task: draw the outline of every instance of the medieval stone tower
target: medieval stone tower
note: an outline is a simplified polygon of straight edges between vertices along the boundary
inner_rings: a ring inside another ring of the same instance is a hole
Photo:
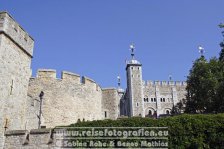
[[[127,76],[127,92],[129,99],[128,105],[129,107],[128,116],[140,116],[145,117],[144,110],[143,93],[142,74],[142,64],[136,60],[135,61],[134,54],[134,45],[132,45],[131,44],[130,49],[132,52],[132,58],[131,60],[127,62],[126,70]]]
[[[0,12],[0,85],[0,102],[1,100],[0,109],[0,148],[2,147],[3,141],[3,134],[5,129],[10,130],[14,129],[15,130],[21,129],[25,129],[26,122],[25,113],[25,108],[27,96],[28,87],[29,79],[31,76],[31,71],[30,66],[32,57],[34,41],[12,17],[8,13],[4,12]]]
[[[131,60],[127,61],[126,69],[127,79],[127,88],[125,93],[124,91],[124,96],[121,97],[120,106],[120,115],[132,117],[132,116],[149,117],[155,117],[155,116],[159,117],[165,115],[170,115],[173,108],[178,102],[182,102],[184,100],[186,93],[186,82],[180,81],[171,81],[173,80],[167,81],[144,81],[142,78],[142,64],[134,58],[134,45],[130,45],[130,49],[132,52],[132,56]]]

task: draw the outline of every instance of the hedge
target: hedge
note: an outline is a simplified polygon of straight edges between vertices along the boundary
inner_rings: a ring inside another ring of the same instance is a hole
[[[169,136],[168,139],[169,148],[186,149],[224,149],[224,114],[213,114],[201,115],[197,114],[193,115],[184,114],[182,115],[174,116],[163,118],[158,119],[144,118],[137,117],[129,118],[124,118],[116,120],[100,120],[88,122],[79,122],[71,125],[68,127],[168,127]]]

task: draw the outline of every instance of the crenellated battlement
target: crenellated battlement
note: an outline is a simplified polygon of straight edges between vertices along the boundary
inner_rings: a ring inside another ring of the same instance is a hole
[[[52,69],[38,69],[36,77],[39,78],[51,78],[56,79],[56,70]]]
[[[91,120],[96,119],[102,119],[102,113],[100,107],[101,107],[102,95],[102,90],[100,86],[93,80],[87,77],[81,76],[72,72],[64,71],[61,72],[61,77],[57,78],[57,71],[53,69],[40,69],[37,73],[36,77],[30,79],[28,93],[30,97],[29,98],[33,104],[36,100],[34,99],[38,99],[41,91],[45,92],[44,96],[45,100],[44,104],[45,104],[44,126],[49,127],[54,127],[57,125],[68,125],[75,122],[79,119]],[[32,121],[26,125],[31,129],[36,117],[31,117]],[[31,110],[38,110],[38,107],[32,107],[35,103],[28,107]],[[83,80],[82,82],[81,77]]]
[[[84,84],[96,83],[94,80],[85,76],[83,76],[82,79]]]
[[[77,74],[70,72],[66,71],[62,71],[61,75],[61,79],[64,80],[70,81],[78,83],[82,82],[81,81],[81,79],[79,74]]]
[[[31,57],[32,57],[33,53],[34,40],[33,39],[18,23],[14,20],[12,16],[11,16],[6,12],[0,12],[0,34],[4,34],[9,38],[18,46],[27,54]]]
[[[187,85],[185,81],[153,81],[150,80],[142,82],[144,83],[144,86],[186,86]]]
[[[42,79],[54,79],[68,82],[68,81],[72,83],[79,84],[81,84],[86,85],[90,87],[91,85],[93,88],[97,88],[97,91],[100,86],[92,79],[88,77],[79,75],[79,74],[74,73],[66,71],[62,71],[61,74],[61,78],[57,78],[57,71],[54,69],[38,69],[36,76],[36,78],[35,77],[31,78],[32,80],[37,79],[35,78]]]
[[[112,87],[110,88],[102,88],[103,91],[112,90],[118,91],[117,90],[117,88]]]

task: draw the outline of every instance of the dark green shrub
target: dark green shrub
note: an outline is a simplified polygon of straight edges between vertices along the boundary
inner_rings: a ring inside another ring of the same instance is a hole
[[[190,115],[185,114],[181,115],[170,117],[158,119],[157,120],[149,118],[141,118],[137,117],[131,118],[127,118],[115,120],[101,120],[89,122],[80,122],[75,124],[71,124],[70,127],[160,127],[168,127],[169,135],[169,148],[186,149],[224,149],[224,114],[198,115],[200,114]]]

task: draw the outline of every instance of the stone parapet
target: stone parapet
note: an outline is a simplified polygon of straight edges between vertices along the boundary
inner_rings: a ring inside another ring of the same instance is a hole
[[[144,86],[185,86],[188,84],[184,81],[155,81],[147,80],[149,81],[144,81]]]
[[[15,43],[27,54],[32,57],[33,53],[34,41],[32,37],[14,20],[12,16],[11,16],[6,12],[0,12],[0,33],[4,34],[8,37]]]

